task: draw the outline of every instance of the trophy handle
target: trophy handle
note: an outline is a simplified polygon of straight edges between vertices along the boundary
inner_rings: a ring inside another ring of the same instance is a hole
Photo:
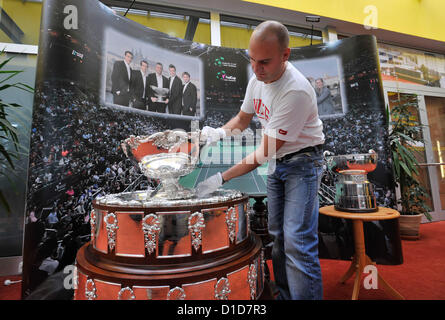
[[[332,174],[336,173],[332,170],[333,162],[333,157],[335,154],[327,150],[323,152],[323,158],[325,159],[327,170]]]
[[[327,157],[331,157],[335,155],[335,154],[327,150],[323,152],[323,156],[326,161],[327,159]]]

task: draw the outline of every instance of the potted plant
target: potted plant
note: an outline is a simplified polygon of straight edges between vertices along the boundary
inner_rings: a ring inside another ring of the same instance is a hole
[[[15,169],[14,160],[19,158],[21,146],[19,142],[18,133],[15,127],[11,123],[8,118],[8,113],[11,108],[21,108],[22,106],[16,103],[10,103],[3,100],[2,93],[6,90],[12,88],[16,88],[27,92],[34,93],[34,88],[20,82],[14,83],[9,82],[12,78],[23,71],[8,70],[4,70],[5,67],[13,57],[11,57],[0,61],[0,72],[1,76],[0,81],[0,177],[4,176],[11,181],[10,176],[11,172]],[[10,207],[1,189],[0,190],[0,207],[5,208],[7,213],[10,214]],[[0,53],[0,60],[5,54],[4,49]]]
[[[419,177],[418,157],[423,155],[415,147],[424,147],[424,141],[422,133],[422,126],[418,120],[418,103],[416,95],[403,95],[397,94],[397,98],[391,110],[387,109],[388,121],[390,125],[389,143],[392,154],[394,179],[400,191],[400,197],[398,200],[401,215],[399,219],[400,233],[402,238],[407,239],[418,239],[420,223],[423,215],[430,221],[432,220],[426,200],[429,196],[428,192],[421,184]]]

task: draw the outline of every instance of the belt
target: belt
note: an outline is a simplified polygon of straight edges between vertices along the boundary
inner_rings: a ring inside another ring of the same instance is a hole
[[[277,162],[281,162],[289,159],[298,154],[300,154],[310,152],[318,152],[322,151],[322,144],[319,145],[307,147],[292,153],[287,154],[283,156],[280,158],[276,159]]]

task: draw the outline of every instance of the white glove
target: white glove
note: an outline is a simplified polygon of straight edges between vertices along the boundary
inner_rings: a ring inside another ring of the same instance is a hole
[[[223,182],[222,174],[219,171],[218,173],[199,183],[196,188],[196,194],[198,198],[201,198],[216,191],[216,190],[222,186]]]
[[[201,135],[200,140],[202,141],[206,141],[207,144],[217,141],[225,137],[226,137],[226,133],[224,129],[222,128],[213,128],[205,125],[201,131]]]

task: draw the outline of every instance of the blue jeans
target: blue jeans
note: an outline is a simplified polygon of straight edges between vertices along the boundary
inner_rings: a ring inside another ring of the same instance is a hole
[[[274,276],[279,293],[278,299],[307,300],[322,299],[323,293],[321,271],[318,255],[318,222],[319,208],[318,191],[323,169],[323,158],[321,153],[310,152],[308,153],[298,154],[291,158],[282,162],[276,162],[275,171],[268,176],[267,188],[268,202],[268,217],[269,233],[275,238],[272,250],[272,259]]]

